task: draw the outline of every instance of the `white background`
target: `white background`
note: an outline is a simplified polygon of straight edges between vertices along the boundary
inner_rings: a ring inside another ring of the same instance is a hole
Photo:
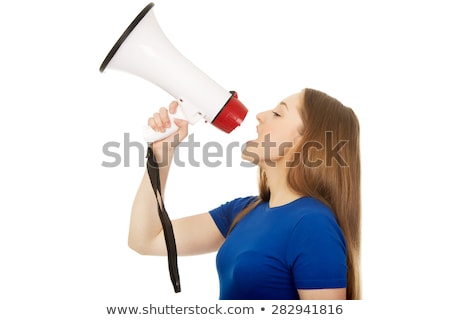
[[[256,113],[271,108],[285,97],[306,87],[316,88],[336,97],[358,114],[361,126],[363,221],[362,270],[365,316],[384,314],[420,315],[445,313],[449,287],[448,236],[448,124],[450,59],[448,6],[442,1],[245,1],[168,0],[155,2],[155,16],[170,41],[190,60],[227,90],[236,90],[250,111],[242,127],[227,135],[208,125],[200,124],[190,128],[198,141],[243,142],[255,136]],[[98,68],[106,54],[131,21],[148,2],[108,0],[3,2],[0,6],[1,63],[0,127],[1,150],[0,165],[0,254],[0,317],[7,319],[43,318],[50,319],[108,318],[104,307],[119,305],[145,305],[158,302],[182,305],[218,299],[218,285],[214,255],[178,258],[183,292],[174,295],[168,274],[166,258],[142,257],[126,247],[130,207],[145,168],[139,167],[137,149],[131,149],[131,167],[104,168],[101,162],[114,160],[103,155],[102,146],[109,141],[124,142],[124,133],[130,133],[131,140],[142,142],[141,127],[154,112],[171,101],[171,97],[153,84],[120,72],[99,73]],[[256,193],[256,168],[241,168],[239,150],[234,148],[233,167],[173,167],[167,190],[166,206],[172,218],[207,211],[231,199]],[[196,159],[201,161],[201,149],[195,151]]]

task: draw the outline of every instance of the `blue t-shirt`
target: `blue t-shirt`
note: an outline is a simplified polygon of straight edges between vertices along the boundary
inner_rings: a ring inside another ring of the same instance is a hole
[[[332,211],[322,203],[312,197],[304,197],[278,207],[270,208],[267,202],[260,203],[241,220],[227,237],[217,254],[216,261],[220,284],[220,299],[229,300],[256,300],[260,299],[275,300],[299,299],[297,289],[311,289],[342,288],[346,287],[346,246],[344,237]],[[226,236],[233,220],[238,213],[256,198],[253,197],[235,199],[209,212],[223,236]]]

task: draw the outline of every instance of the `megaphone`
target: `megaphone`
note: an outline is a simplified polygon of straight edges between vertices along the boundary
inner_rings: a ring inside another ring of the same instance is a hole
[[[174,115],[170,115],[172,124],[164,133],[154,131],[148,127],[144,127],[144,138],[148,143],[160,140],[175,132],[178,128],[172,121],[174,117],[184,119],[193,125],[202,118],[228,134],[243,122],[248,110],[239,100],[236,92],[225,90],[200,70],[180,53],[171,43],[163,33],[155,17],[153,8],[154,4],[150,3],[140,12],[117,41],[105,58],[100,67],[100,72],[110,69],[123,71],[145,79],[160,87],[175,98],[179,103],[178,112]]]

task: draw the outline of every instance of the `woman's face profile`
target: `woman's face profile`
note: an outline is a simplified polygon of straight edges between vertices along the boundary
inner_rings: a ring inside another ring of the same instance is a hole
[[[258,121],[257,130],[258,135],[257,138],[248,142],[242,154],[243,159],[259,165],[266,165],[273,164],[282,159],[288,150],[294,146],[303,130],[303,123],[299,112],[302,108],[304,91],[292,95],[284,99],[272,109],[259,113],[256,117]]]

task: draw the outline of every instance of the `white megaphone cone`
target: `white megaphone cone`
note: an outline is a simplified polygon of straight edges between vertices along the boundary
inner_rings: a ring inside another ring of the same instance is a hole
[[[178,100],[180,113],[170,116],[185,119],[191,124],[195,124],[198,120],[203,119],[228,133],[240,125],[247,113],[247,108],[239,101],[235,92],[226,91],[182,55],[170,42],[161,30],[152,9],[155,4],[151,3],[142,10],[125,31],[110,51],[99,68],[102,73],[106,68],[124,71],[146,79],[164,90]],[[148,127],[144,130],[144,137],[147,142],[157,141],[170,135],[179,128],[173,123],[164,133],[155,132]]]

